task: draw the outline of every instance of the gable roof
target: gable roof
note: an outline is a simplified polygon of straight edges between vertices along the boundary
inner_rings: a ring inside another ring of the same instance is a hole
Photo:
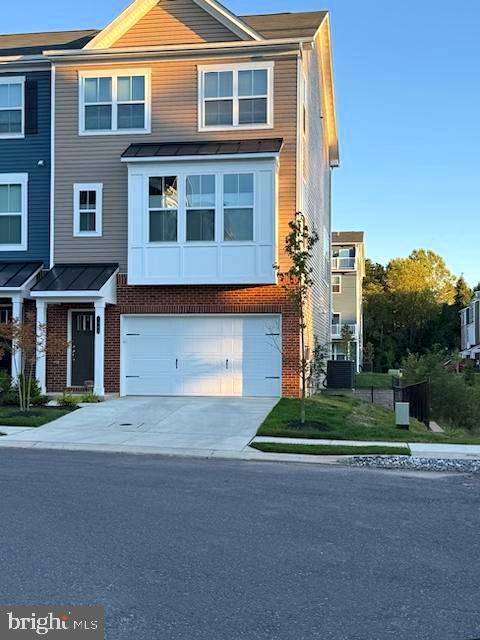
[[[0,56],[31,55],[41,55],[43,51],[47,49],[51,50],[82,49],[98,32],[98,30],[84,30],[17,34],[0,34]]]
[[[242,16],[243,20],[257,31],[266,39],[271,39],[311,37],[315,36],[320,26],[327,15],[327,11],[319,11],[315,12],[294,12],[273,14],[251,15]]]
[[[158,0],[134,0],[134,2],[114,20],[85,45],[84,49],[103,49],[111,47],[120,38],[126,33],[158,3]],[[262,40],[262,36],[239,17],[234,14],[216,0],[191,0],[194,2],[228,28],[242,40]]]
[[[356,231],[345,231],[341,232],[332,232],[332,244],[355,243],[360,243],[364,242],[364,232]]]

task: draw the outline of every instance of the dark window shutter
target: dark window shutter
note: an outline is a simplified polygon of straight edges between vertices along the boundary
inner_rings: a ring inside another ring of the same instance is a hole
[[[33,135],[38,133],[38,85],[37,81],[27,80],[25,84],[25,129],[26,135]]]

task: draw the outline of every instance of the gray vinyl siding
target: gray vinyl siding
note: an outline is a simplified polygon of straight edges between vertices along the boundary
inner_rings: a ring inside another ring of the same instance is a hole
[[[58,67],[56,71],[56,119],[55,244],[54,256],[56,262],[119,262],[122,271],[126,273],[128,245],[128,186],[127,165],[119,160],[122,154],[131,143],[242,139],[264,137],[283,137],[284,143],[280,163],[279,207],[280,267],[288,267],[283,252],[283,240],[288,232],[288,223],[296,210],[296,58],[280,58],[275,61],[274,128],[267,130],[252,129],[248,131],[198,132],[197,95],[197,65],[209,63],[217,64],[215,60],[149,62],[138,66],[152,70],[152,135],[136,135],[80,136],[78,132],[78,67]],[[85,182],[103,183],[103,236],[96,238],[73,237],[73,184]],[[132,68],[132,64],[111,66],[111,69]],[[236,61],[222,59],[222,63]]]
[[[356,272],[349,274],[341,274],[341,293],[333,293],[333,311],[341,314],[341,323],[352,324],[359,322],[357,307],[358,285]]]
[[[45,266],[49,266],[50,243],[49,238],[50,214],[51,119],[50,115],[50,71],[39,71],[23,73],[0,73],[1,78],[12,76],[25,76],[27,80],[35,81],[37,85],[37,133],[31,134],[27,133],[23,139],[0,139],[0,173],[28,173],[29,177],[28,192],[28,251],[0,251],[0,260],[22,260],[43,261]],[[43,161],[43,166],[39,166],[39,161]]]
[[[310,343],[313,348],[315,339],[322,345],[328,345],[330,341],[331,308],[330,267],[331,212],[330,207],[330,170],[326,137],[322,116],[322,104],[321,73],[317,48],[318,40],[313,50],[306,53],[307,76],[306,81],[306,107],[307,115],[305,124],[303,170],[303,210],[310,228],[318,233],[319,241],[314,248],[313,264],[314,272],[314,284],[311,297],[311,311],[312,317]],[[303,128],[303,121],[298,124]]]

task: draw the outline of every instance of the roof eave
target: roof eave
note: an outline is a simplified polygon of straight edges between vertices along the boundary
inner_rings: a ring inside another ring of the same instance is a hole
[[[330,168],[336,168],[340,166],[340,159],[337,122],[336,109],[336,103],[334,83],[333,61],[331,39],[331,35],[329,15],[326,14],[315,37],[319,39],[320,45],[320,63],[322,71],[323,90],[325,95],[326,119],[328,134],[328,141],[330,164]]]

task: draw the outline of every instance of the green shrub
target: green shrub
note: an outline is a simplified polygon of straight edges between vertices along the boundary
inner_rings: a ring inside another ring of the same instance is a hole
[[[480,387],[476,385],[471,386],[467,375],[458,374],[446,368],[445,364],[449,359],[443,351],[433,351],[421,356],[410,354],[403,363],[404,375],[403,380],[404,384],[412,384],[429,379],[431,384],[431,395],[432,417],[444,425],[454,428],[461,428],[473,431],[480,429]]]
[[[99,403],[100,401],[99,397],[94,393],[93,392],[89,392],[81,396],[80,402],[83,403],[87,404],[92,403]]]
[[[32,378],[31,387],[30,406],[43,406],[48,403],[49,399],[41,394],[41,390],[38,381]],[[16,382],[4,396],[3,395],[2,401],[4,405],[13,406],[19,406],[20,402],[19,397],[19,386]]]
[[[74,409],[78,407],[77,400],[73,395],[67,392],[63,392],[63,394],[57,397],[56,400],[59,407],[65,408]]]

